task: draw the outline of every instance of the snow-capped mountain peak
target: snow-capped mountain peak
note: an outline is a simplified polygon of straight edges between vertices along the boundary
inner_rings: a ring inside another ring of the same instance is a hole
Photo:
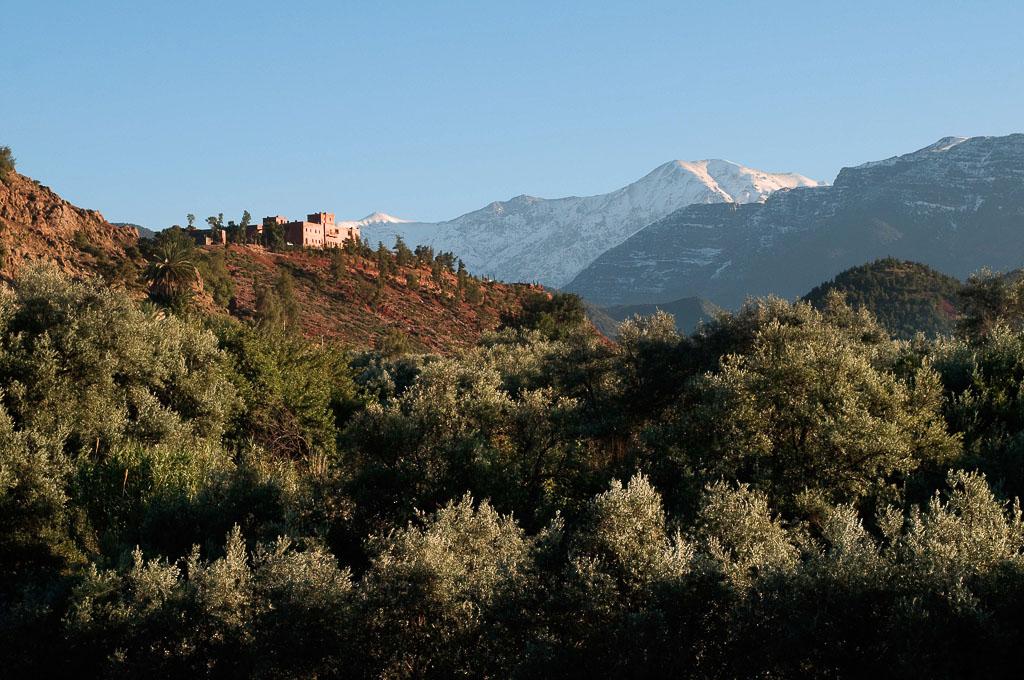
[[[357,220],[346,220],[338,221],[337,224],[342,227],[347,228],[357,227],[364,228],[370,225],[389,224],[403,224],[411,222],[382,212],[374,212],[361,219]]]
[[[358,221],[362,224],[385,223],[406,223],[411,221],[380,212],[374,212]]]
[[[950,136],[939,140],[934,144],[921,150],[923,151],[940,152],[947,151],[969,139],[968,137]]]
[[[803,186],[817,186],[823,183],[795,173],[770,173],[747,167],[731,161],[720,159],[706,159],[697,161],[676,160],[665,164],[640,181],[642,182],[656,173],[670,176],[673,172],[691,175],[722,196],[725,202],[745,203],[754,202],[762,202],[775,191]]]
[[[1024,193],[1024,133],[998,137],[948,137],[917,151],[841,170],[832,186],[773,193],[763,204],[753,203],[736,209],[723,205],[692,205],[648,226],[597,259],[565,287],[598,304],[660,303],[696,296],[730,308],[741,304],[746,297],[773,294],[792,299],[851,266],[884,257],[915,260],[962,279],[983,266],[1006,271],[1020,267],[1024,243]]]
[[[428,244],[438,251],[450,251],[461,257],[472,272],[508,281],[538,281],[550,286],[562,286],[603,252],[617,245],[647,225],[683,207],[696,203],[739,203],[762,202],[774,191],[802,186],[816,186],[820,183],[797,174],[764,172],[724,160],[712,159],[697,161],[677,160],[662,164],[636,182],[606,194],[549,199],[520,195],[506,201],[496,201],[481,209],[446,222],[422,223],[380,221],[364,226],[363,235],[370,242],[393,243],[397,234],[411,245]]]

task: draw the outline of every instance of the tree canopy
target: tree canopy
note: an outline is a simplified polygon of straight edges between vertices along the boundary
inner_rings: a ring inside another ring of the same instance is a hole
[[[685,336],[665,314],[627,319],[614,342],[595,334],[577,297],[541,292],[476,346],[447,357],[420,354],[399,338],[366,352],[304,338],[289,319],[297,304],[286,276],[262,290],[259,317],[249,322],[171,305],[167,293],[198,275],[180,264],[196,257],[186,234],[168,232],[152,249],[182,249],[151,274],[155,295],[139,300],[95,280],[73,281],[47,267],[29,268],[0,290],[0,647],[9,676],[294,677],[685,677],[990,676],[1024,663],[1024,519],[1017,499],[1024,489],[1020,463],[1024,433],[1024,339],[1013,281],[982,275],[968,284],[967,322],[955,336],[895,340],[867,309],[832,293],[817,302],[756,299]],[[436,267],[443,281],[459,280],[457,261],[418,248],[410,257]],[[398,255],[385,248],[378,257],[384,269]]]

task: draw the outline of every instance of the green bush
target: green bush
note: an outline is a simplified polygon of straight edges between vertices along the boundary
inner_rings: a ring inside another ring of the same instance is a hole
[[[215,303],[223,307],[228,307],[234,297],[235,289],[234,281],[226,265],[226,257],[223,250],[213,250],[202,253],[196,260],[196,267],[203,281],[204,289],[210,293]]]
[[[589,332],[575,298],[540,295],[477,346],[443,357],[402,353],[398,339],[363,354],[303,338],[284,322],[291,280],[277,281],[258,324],[192,310],[184,319],[96,281],[70,281],[50,269],[28,269],[0,294],[0,654],[11,677],[512,677],[998,677],[1024,663],[1024,518],[1019,503],[1023,433],[1024,335],[1015,322],[1015,298],[986,283],[976,331],[950,338],[895,341],[867,310],[828,294],[818,306],[772,299],[754,301],[684,337],[667,314],[628,320],[615,344]],[[414,256],[448,270],[457,260],[418,249]],[[467,293],[473,280],[463,270],[456,292]],[[180,235],[168,234],[152,248],[171,247]]]
[[[6,179],[8,175],[15,171],[16,164],[16,160],[13,155],[12,150],[7,146],[0,146],[0,180]]]

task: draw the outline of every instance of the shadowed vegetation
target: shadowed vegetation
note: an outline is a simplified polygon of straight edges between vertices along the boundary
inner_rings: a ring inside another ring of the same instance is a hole
[[[763,298],[681,335],[668,313],[625,320],[614,343],[593,332],[576,297],[536,295],[478,343],[445,357],[419,353],[398,329],[364,352],[302,336],[289,317],[299,279],[283,276],[267,287],[252,323],[171,303],[198,276],[185,247],[152,274],[156,302],[138,302],[98,281],[71,281],[50,268],[31,268],[0,293],[0,648],[10,677],[650,677],[995,676],[1024,662],[1024,523],[1017,498],[1024,492],[1024,338],[1013,280],[983,273],[968,282],[958,335],[895,341],[869,311],[833,294],[811,304]],[[400,248],[396,259],[437,263],[433,254]],[[458,266],[444,281],[459,289]]]

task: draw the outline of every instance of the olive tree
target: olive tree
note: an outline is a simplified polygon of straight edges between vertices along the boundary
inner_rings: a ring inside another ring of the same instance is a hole
[[[51,268],[39,268],[22,273],[11,289],[0,295],[0,374],[6,387],[2,398],[18,426],[50,437],[76,453],[84,449],[97,452],[130,439],[150,444],[168,441],[185,441],[192,437],[219,439],[235,403],[234,391],[226,371],[227,357],[218,349],[216,338],[193,321],[185,321],[137,304],[127,296],[93,281],[72,282]]]
[[[531,542],[510,516],[501,516],[484,501],[477,506],[468,495],[457,502],[451,502],[432,515],[420,514],[414,523],[371,540],[372,566],[360,585],[360,608],[365,637],[360,640],[368,675],[391,677],[452,677],[458,675],[508,674],[499,670],[516,661],[515,637],[506,634],[517,594],[530,588],[532,568]]]
[[[705,475],[753,483],[777,500],[791,499],[804,490],[819,490],[836,501],[856,500],[883,485],[910,473],[923,464],[949,461],[960,451],[958,438],[948,433],[941,413],[942,391],[939,377],[926,362],[906,377],[893,364],[894,351],[884,343],[868,342],[800,303],[805,320],[797,325],[772,318],[752,335],[748,351],[723,356],[718,370],[706,374],[694,384],[693,405],[683,414],[684,444],[690,461]]]

